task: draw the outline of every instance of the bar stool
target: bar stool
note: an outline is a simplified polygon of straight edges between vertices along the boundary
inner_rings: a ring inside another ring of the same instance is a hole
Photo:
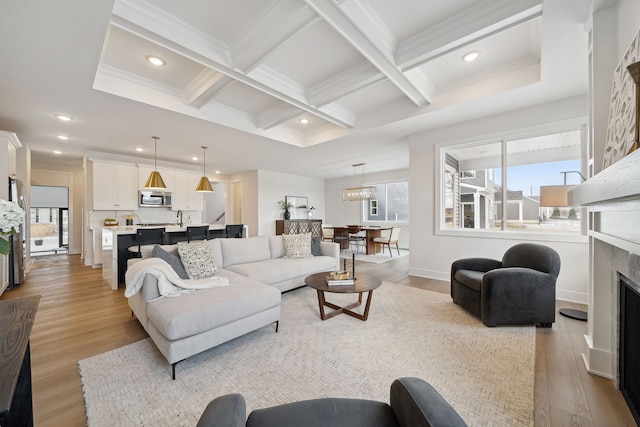
[[[203,226],[187,226],[186,234],[187,238],[187,242],[194,240],[207,240],[209,232],[209,225]]]
[[[233,225],[227,225],[225,228],[225,234],[227,238],[241,238],[243,233],[243,224],[237,224]]]
[[[143,253],[150,253],[153,247],[157,244],[163,244],[165,239],[166,232],[164,227],[159,228],[138,228],[136,232],[136,245],[128,246],[129,255],[129,259],[127,262],[129,265],[129,261],[136,260],[134,262],[143,257]]]

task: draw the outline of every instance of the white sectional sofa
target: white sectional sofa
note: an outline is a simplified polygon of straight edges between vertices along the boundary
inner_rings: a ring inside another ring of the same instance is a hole
[[[284,236],[260,236],[249,238],[225,239],[213,239],[208,241],[220,270],[216,275],[228,278],[228,286],[221,286],[182,294],[178,297],[161,298],[156,275],[145,274],[140,291],[129,296],[129,306],[158,348],[172,366],[172,376],[175,380],[175,368],[177,363],[191,356],[274,322],[276,333],[280,317],[281,293],[304,285],[304,277],[314,273],[339,269],[339,245],[331,242],[313,242],[318,255],[307,258],[285,258]],[[163,245],[162,248],[169,252],[177,249],[177,245]]]

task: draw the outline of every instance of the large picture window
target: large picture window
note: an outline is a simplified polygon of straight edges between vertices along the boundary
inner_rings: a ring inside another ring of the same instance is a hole
[[[408,222],[409,218],[409,212],[408,181],[401,181],[391,183],[375,184],[377,191],[377,199],[365,201],[365,207],[364,212],[366,221],[387,222]]]
[[[580,210],[569,206],[540,206],[540,187],[565,184],[563,172],[581,170],[580,154],[581,132],[576,130],[535,137],[441,147],[440,230],[479,230],[542,232],[562,232],[579,233],[581,229]],[[580,174],[568,173],[566,185],[580,184]]]

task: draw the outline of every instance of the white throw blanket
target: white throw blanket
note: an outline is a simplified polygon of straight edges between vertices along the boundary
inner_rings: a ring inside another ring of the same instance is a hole
[[[127,270],[125,276],[125,281],[126,285],[125,296],[128,298],[139,292],[142,287],[145,275],[150,274],[157,278],[158,284],[158,290],[161,296],[173,295],[177,295],[185,290],[193,290],[210,288],[229,285],[227,277],[216,276],[200,279],[181,279],[172,267],[166,262],[160,258],[152,257],[143,259],[140,261],[131,265]]]

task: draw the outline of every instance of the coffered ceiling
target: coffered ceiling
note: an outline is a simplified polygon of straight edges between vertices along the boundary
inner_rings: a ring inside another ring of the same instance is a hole
[[[246,170],[261,169],[328,178],[349,175],[352,163],[367,162],[367,172],[408,167],[408,134],[586,93],[587,83],[585,21],[590,2],[585,0],[548,1],[528,0],[263,0],[185,0],[118,0],[87,5],[81,0],[59,2],[40,1],[38,8],[24,2],[2,2],[0,54],[7,67],[0,68],[0,128],[16,132],[21,141],[31,146],[36,158],[49,159],[51,150],[58,146],[65,161],[77,161],[87,149],[136,156],[132,149],[141,145],[152,156],[152,135],[159,135],[158,159],[188,163],[204,144],[210,146],[212,168],[228,174]],[[52,117],[59,112],[75,118],[67,124],[56,123]],[[468,63],[461,59],[467,52],[479,52],[478,60]],[[146,61],[150,55],[163,59],[165,65],[155,66]],[[57,142],[55,134],[69,134],[67,142]]]

